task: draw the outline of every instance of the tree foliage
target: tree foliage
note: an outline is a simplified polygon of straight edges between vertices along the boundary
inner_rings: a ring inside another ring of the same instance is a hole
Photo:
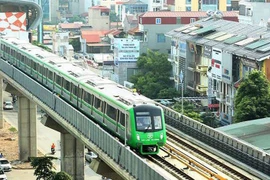
[[[62,172],[59,172],[55,175],[54,180],[72,180],[71,176],[65,172],[61,171]]]
[[[255,70],[250,73],[247,78],[246,77],[240,85],[235,98],[235,111],[234,122],[239,122],[256,119],[262,118],[270,116],[270,88],[269,83],[268,81],[262,72]]]
[[[31,158],[31,167],[32,165],[34,169],[35,167],[34,175],[37,176],[37,180],[41,179],[52,180],[55,174],[56,173],[52,170],[53,168],[53,164],[52,160],[57,159],[57,158],[50,156],[45,156],[43,157],[35,157]]]
[[[81,47],[80,48],[80,44],[81,46],[79,38],[74,38],[69,40],[71,41],[69,42],[73,47],[74,51],[76,52],[80,51]]]
[[[138,58],[137,65],[139,72],[135,75],[131,77],[131,82],[134,83],[134,87],[139,90],[144,95],[148,97],[153,99],[158,98],[170,98],[175,97],[174,95],[178,93],[173,88],[173,82],[169,78],[171,74],[171,71],[172,67],[170,63],[167,59],[167,55],[166,54],[162,54],[158,52],[154,52],[150,50],[148,50],[147,54],[143,54]]]
[[[68,19],[68,22],[71,23],[77,22],[81,22],[85,23],[85,19],[82,17],[77,15],[77,16],[72,17]]]
[[[117,22],[118,20],[117,14],[114,12],[110,12],[109,18],[110,16],[110,22]]]
[[[34,169],[35,167],[34,175],[37,176],[37,180],[43,179],[46,180],[72,180],[71,176],[67,174],[68,173],[62,171],[57,173],[53,170],[55,170],[54,166],[53,168],[53,164],[52,160],[56,160],[58,158],[50,156],[49,156],[46,156],[42,157],[34,157],[30,158],[31,160],[31,167],[32,165]]]

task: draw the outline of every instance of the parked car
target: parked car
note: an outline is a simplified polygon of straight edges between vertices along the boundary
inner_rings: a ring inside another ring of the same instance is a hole
[[[4,104],[3,109],[6,110],[13,110],[13,103],[10,101],[5,101]]]
[[[5,171],[11,171],[12,169],[12,167],[10,163],[7,159],[3,158],[0,158],[0,165],[2,170]]]
[[[160,102],[162,105],[169,106],[173,104],[174,103],[170,101],[165,99],[162,99]]]
[[[6,175],[2,169],[0,169],[0,180],[7,180],[7,176]]]
[[[96,158],[98,158],[97,154],[93,153],[95,152],[90,151],[86,153],[85,156],[85,160],[91,163],[92,160]]]

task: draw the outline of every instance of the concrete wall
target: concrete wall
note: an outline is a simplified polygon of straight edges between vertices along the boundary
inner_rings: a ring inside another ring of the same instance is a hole
[[[153,24],[155,25],[142,25],[144,26],[144,30],[147,31],[147,37],[148,41],[146,42],[142,42],[140,45],[140,53],[146,53],[148,48],[149,49],[154,50],[158,50],[159,52],[168,54],[168,50],[172,49],[171,48],[171,41],[170,39],[166,37],[166,39],[165,43],[157,43],[157,34],[160,33],[165,33],[176,28],[178,28],[182,25],[178,24],[174,25],[157,25]]]
[[[128,80],[127,79],[127,72],[128,68],[137,68],[136,62],[123,62],[119,63],[119,65],[114,67],[114,72],[116,76],[116,79],[118,79],[117,82],[122,85],[124,85],[124,81]]]

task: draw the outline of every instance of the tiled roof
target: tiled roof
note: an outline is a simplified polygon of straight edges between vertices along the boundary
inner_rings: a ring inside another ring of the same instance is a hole
[[[97,34],[101,37],[105,36],[107,32],[108,34],[109,30],[82,30],[81,33],[82,35]]]
[[[149,11],[140,16],[143,17],[205,17],[207,16],[206,12],[202,11],[159,11],[155,12]],[[234,17],[238,16],[238,13],[234,11],[225,11],[223,12],[222,12],[224,17]]]
[[[138,22],[138,20],[137,15],[127,14],[126,17],[129,24],[137,24]]]
[[[89,8],[91,9],[95,9],[106,10],[111,10],[105,6],[93,6]]]
[[[83,24],[77,23],[60,23],[59,26],[60,28],[65,29],[76,29],[80,28]]]
[[[86,39],[86,43],[97,43],[101,42],[100,36],[97,34],[85,34],[81,36],[83,37],[81,38]]]
[[[115,29],[111,29],[113,30],[109,30],[105,35],[109,34],[116,35],[120,34],[121,32],[122,31]]]
[[[137,27],[133,28],[129,30],[128,29],[128,34],[134,35],[136,32],[140,32],[139,29],[138,25]]]

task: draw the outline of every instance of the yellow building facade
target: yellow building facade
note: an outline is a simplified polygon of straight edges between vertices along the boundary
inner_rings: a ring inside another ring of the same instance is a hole
[[[227,11],[227,6],[231,7],[231,4],[227,4],[227,0],[216,0],[216,4],[203,4],[204,2],[204,0],[179,0],[175,0],[175,11],[199,11],[202,9],[203,11],[210,10],[214,10],[212,11],[218,10],[223,11]],[[208,2],[208,0],[205,0],[206,1]]]

